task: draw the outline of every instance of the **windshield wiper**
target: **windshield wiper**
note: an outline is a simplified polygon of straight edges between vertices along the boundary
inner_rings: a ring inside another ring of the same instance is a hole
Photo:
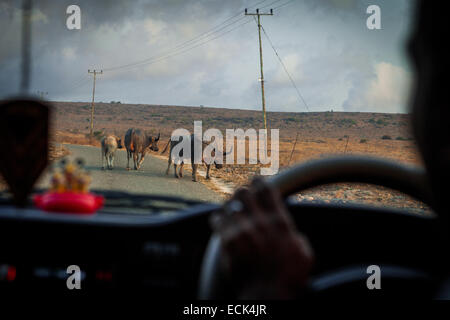
[[[129,193],[124,191],[92,190],[93,193],[101,195],[105,197],[104,207],[98,213],[124,213],[123,210],[113,210],[116,209],[122,209],[126,208],[131,209],[131,213],[138,213],[132,211],[138,211],[142,213],[159,213],[165,211],[173,211],[183,209],[190,206],[204,204],[207,202],[196,200],[187,199],[180,197],[162,195],[142,194]],[[11,195],[8,191],[2,191],[0,194],[0,205],[13,205],[13,199]],[[33,207],[32,196],[30,196],[27,203],[26,207]],[[35,189],[33,194],[46,192],[46,189]]]
[[[100,194],[105,197],[105,206],[99,211],[101,212],[116,213],[109,210],[108,209],[114,208],[124,208],[137,209],[149,213],[148,210],[152,213],[157,213],[163,211],[171,211],[178,210],[195,205],[203,204],[206,202],[195,200],[187,199],[179,197],[160,195],[136,194],[123,191],[115,191],[93,190],[94,193]]]

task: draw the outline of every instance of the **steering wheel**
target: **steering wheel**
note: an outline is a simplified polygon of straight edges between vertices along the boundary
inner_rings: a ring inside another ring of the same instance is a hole
[[[306,189],[326,184],[342,182],[352,182],[367,183],[387,187],[407,194],[427,204],[431,204],[431,192],[428,186],[427,175],[423,168],[409,166],[384,159],[358,156],[345,156],[311,161],[290,168],[268,179],[269,184],[278,189],[284,198]],[[199,299],[214,299],[223,298],[226,285],[226,276],[221,265],[221,242],[218,235],[212,234],[203,259],[199,283]],[[334,286],[338,286],[341,281],[339,275],[327,274],[317,276],[311,286],[312,290],[318,292],[328,290]],[[401,273],[395,268],[387,268],[387,272],[393,271],[391,275],[383,273],[384,276],[398,277]],[[359,277],[359,273],[352,270],[341,270],[340,273],[344,272],[355,277]],[[347,281],[354,281],[351,276],[347,277]],[[402,273],[407,275],[412,273]]]

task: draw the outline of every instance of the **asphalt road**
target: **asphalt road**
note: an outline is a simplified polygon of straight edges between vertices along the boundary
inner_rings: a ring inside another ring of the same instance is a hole
[[[127,158],[125,149],[117,150],[113,170],[102,170],[101,165],[101,154],[100,149],[96,147],[64,144],[64,145],[71,153],[68,159],[72,159],[80,157],[84,159],[86,164],[86,169],[90,171],[92,178],[91,189],[117,190],[145,194],[152,194],[178,196],[188,199],[192,199],[213,202],[222,202],[220,195],[209,189],[202,183],[192,181],[190,172],[185,172],[185,177],[178,179],[174,178],[172,165],[169,175],[164,174],[167,168],[167,161],[162,160],[147,154],[141,167],[138,171],[134,170],[126,170]],[[49,180],[49,175],[45,174],[39,185],[43,187],[48,186]],[[130,167],[133,168],[133,162],[130,158]]]

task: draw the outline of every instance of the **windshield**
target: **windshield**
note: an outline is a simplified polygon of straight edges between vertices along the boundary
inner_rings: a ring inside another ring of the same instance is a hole
[[[54,168],[63,157],[69,160],[82,159],[84,167],[91,174],[91,190],[121,192],[140,195],[183,197],[189,206],[198,201],[220,202],[229,197],[235,189],[246,184],[256,175],[272,175],[298,163],[338,155],[359,154],[387,158],[413,165],[422,165],[411,129],[408,101],[412,73],[405,50],[414,1],[291,0],[175,1],[78,1],[76,5],[51,0],[34,2],[30,14],[30,80],[26,93],[21,86],[22,1],[1,1],[0,6],[1,45],[0,52],[0,99],[27,94],[46,101],[52,107],[50,155]],[[368,185],[343,183],[305,191],[295,197],[297,201],[339,202],[362,202],[367,204],[409,209],[419,212],[428,210],[424,205],[398,192]],[[49,170],[39,180],[37,188],[50,188],[54,172]],[[0,188],[5,189],[5,183],[0,181]]]

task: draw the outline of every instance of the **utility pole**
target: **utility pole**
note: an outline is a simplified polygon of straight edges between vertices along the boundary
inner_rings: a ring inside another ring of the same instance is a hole
[[[93,134],[93,129],[94,111],[94,103],[95,93],[96,75],[98,74],[102,74],[103,72],[102,70],[98,71],[96,70],[90,71],[92,70],[88,70],[88,73],[93,74],[93,91],[92,98],[91,111],[90,130],[90,137],[92,140]]]
[[[43,101],[44,98],[44,95],[48,95],[48,92],[38,91],[37,92],[37,93]]]
[[[262,100],[263,117],[264,125],[264,129],[267,129],[266,114],[265,102],[264,85],[263,64],[262,50],[261,33],[261,29],[260,16],[272,16],[273,14],[273,9],[270,9],[270,13],[260,13],[258,8],[255,13],[248,13],[247,8],[245,10],[245,15],[257,16],[258,31],[259,39],[260,64],[260,76],[261,74],[260,80],[261,84]]]

